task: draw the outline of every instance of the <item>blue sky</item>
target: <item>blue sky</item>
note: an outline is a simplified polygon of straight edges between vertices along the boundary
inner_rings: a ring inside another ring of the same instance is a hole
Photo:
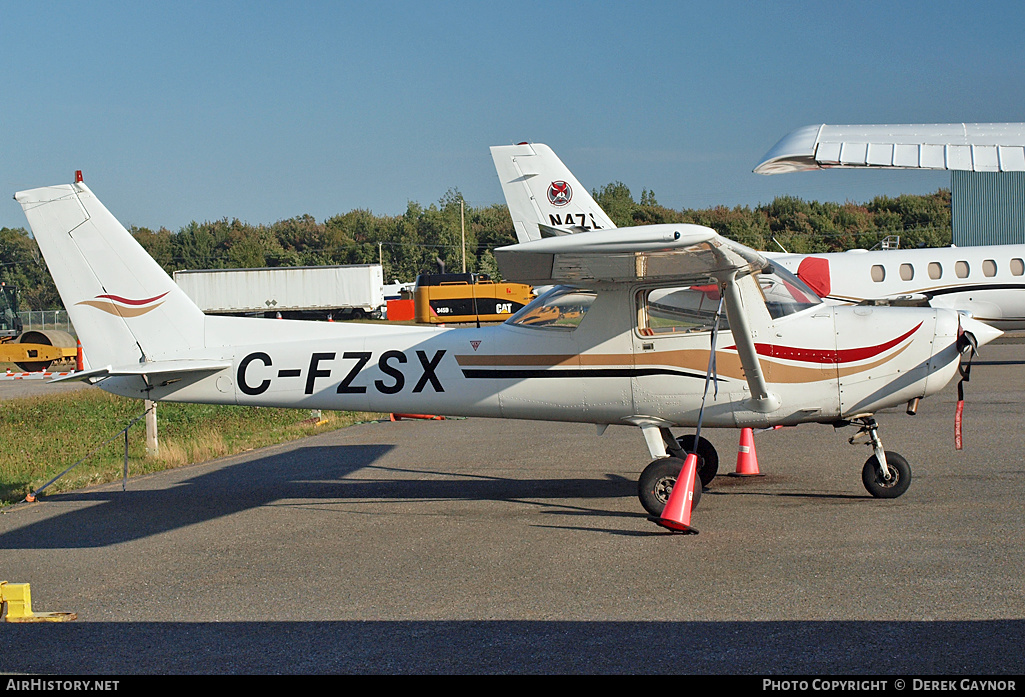
[[[307,213],[319,220],[360,207],[381,215],[401,214],[410,200],[429,205],[455,187],[472,206],[503,201],[488,146],[523,141],[549,143],[588,189],[622,180],[638,199],[645,188],[670,208],[755,205],[786,193],[815,200],[866,201],[879,194],[925,193],[950,184],[943,173],[833,171],[760,177],[750,171],[779,138],[803,124],[1025,121],[1024,4],[1012,2],[716,2],[217,2],[1,2],[2,63],[0,177],[0,226],[25,227],[14,191],[71,181],[75,170],[125,225],[171,228],[226,217],[264,224]]]

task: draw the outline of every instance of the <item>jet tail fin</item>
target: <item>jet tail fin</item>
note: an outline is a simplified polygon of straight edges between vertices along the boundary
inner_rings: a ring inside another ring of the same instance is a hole
[[[81,181],[73,184],[40,188],[16,193],[15,198],[21,205],[73,324],[84,347],[87,367],[128,365],[182,355],[190,349],[203,346],[205,318],[200,310]]]
[[[519,242],[524,243],[550,236],[553,228],[570,233],[594,229],[609,229],[617,227],[547,144],[520,144],[507,146],[492,146],[491,151]]]

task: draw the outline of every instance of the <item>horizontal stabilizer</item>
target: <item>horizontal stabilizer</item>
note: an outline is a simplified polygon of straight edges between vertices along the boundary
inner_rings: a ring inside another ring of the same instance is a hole
[[[550,226],[538,223],[538,227],[542,238],[563,236],[579,232],[586,231],[582,228],[570,229]]]
[[[116,368],[110,366],[82,371],[50,380],[50,383],[69,381],[88,381],[92,383],[110,377],[128,377],[135,376],[147,378],[158,377],[164,378],[173,375],[180,375],[192,373],[212,373],[232,367],[230,361],[193,360],[182,359],[141,363],[137,365],[123,366]]]

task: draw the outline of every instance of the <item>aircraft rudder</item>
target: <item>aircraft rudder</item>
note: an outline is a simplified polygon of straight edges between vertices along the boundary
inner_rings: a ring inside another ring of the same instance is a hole
[[[86,359],[91,366],[128,364],[174,354],[202,345],[205,316],[157,263],[82,182],[69,185],[53,186],[19,192],[15,197],[21,205],[73,324],[83,343]]]

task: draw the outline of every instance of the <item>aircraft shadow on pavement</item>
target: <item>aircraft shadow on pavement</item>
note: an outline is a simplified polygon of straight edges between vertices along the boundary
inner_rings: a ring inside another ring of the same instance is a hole
[[[630,674],[813,675],[826,679],[830,675],[912,676],[933,675],[1021,675],[1021,647],[1025,642],[1025,619],[970,621],[703,621],[681,622],[600,621],[421,621],[197,622],[97,622],[38,625],[8,625],[4,631],[15,650],[0,653],[0,673],[69,675],[282,674]]]
[[[381,478],[346,479],[347,475],[366,468],[374,468],[377,461],[394,447],[389,445],[305,446],[283,453],[217,468],[166,488],[145,488],[159,477],[130,480],[126,491],[110,486],[49,496],[35,506],[76,500],[93,504],[0,534],[0,549],[43,549],[103,547],[155,535],[284,500],[509,500],[529,498],[600,498],[636,495],[636,482],[612,475],[567,479],[519,479],[384,467],[380,467]]]

